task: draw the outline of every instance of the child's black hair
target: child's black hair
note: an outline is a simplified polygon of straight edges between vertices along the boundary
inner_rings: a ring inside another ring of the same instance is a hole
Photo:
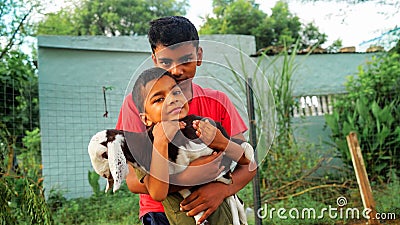
[[[144,105],[144,103],[147,93],[144,93],[144,89],[147,83],[154,80],[161,78],[163,76],[172,76],[168,71],[158,67],[152,67],[154,68],[147,69],[142,72],[137,79],[132,90],[132,97],[133,101],[139,112],[140,113],[141,113],[145,112]]]
[[[192,41],[194,46],[198,49],[198,44],[199,38],[197,30],[193,24],[187,18],[180,16],[170,16],[156,19],[150,22],[150,28],[148,32],[148,39],[151,46],[152,52],[155,53],[156,46],[160,44],[163,46],[173,46],[173,45],[185,42]]]

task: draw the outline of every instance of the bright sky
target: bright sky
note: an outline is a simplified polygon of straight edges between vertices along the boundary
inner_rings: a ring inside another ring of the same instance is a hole
[[[312,22],[318,27],[320,31],[328,35],[328,41],[323,47],[331,45],[334,40],[341,39],[343,47],[352,46],[356,46],[356,51],[361,52],[365,51],[371,44],[376,44],[376,41],[372,42],[362,43],[372,39],[381,37],[382,34],[396,27],[400,28],[400,10],[396,10],[400,7],[400,1],[396,0],[384,0],[388,3],[392,3],[392,6],[375,5],[378,0],[372,0],[362,3],[351,5],[344,3],[345,1],[338,2],[337,0],[318,0],[314,3],[310,0],[309,3],[303,3],[299,0],[287,0],[289,3],[289,11],[298,16],[303,24]],[[212,13],[212,0],[189,0],[190,7],[187,12],[187,16],[194,24],[198,29],[203,22],[201,18]],[[278,0],[256,0],[260,5],[260,9],[270,15],[271,13],[271,8],[275,5]],[[74,0],[45,0],[51,3],[47,11],[55,11],[61,7],[73,1]],[[382,39],[386,44],[381,44],[387,50],[398,40],[398,36],[396,37],[388,35],[384,35]],[[392,42],[392,45],[387,44]]]
[[[303,3],[293,0],[289,2],[289,11],[298,16],[303,24],[312,22],[318,27],[320,31],[328,35],[328,40],[324,47],[329,46],[334,40],[341,39],[344,47],[351,46],[355,46],[357,51],[365,51],[373,42],[360,45],[362,43],[380,36],[384,33],[396,27],[400,27],[400,11],[396,13],[396,8],[400,7],[400,3],[396,0],[385,0],[395,5],[390,6],[374,5],[377,3],[368,2],[351,5],[333,0],[328,1],[321,0],[314,3]],[[190,4],[190,8],[187,13],[187,17],[199,28],[203,21],[199,18],[212,13],[212,0],[189,0]],[[271,13],[270,9],[274,6],[277,0],[256,0],[260,5],[260,9],[270,15]],[[387,41],[391,38],[396,38],[386,35],[384,39]]]

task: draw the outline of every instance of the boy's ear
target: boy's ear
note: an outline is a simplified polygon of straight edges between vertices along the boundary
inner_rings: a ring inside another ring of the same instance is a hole
[[[203,50],[201,47],[198,47],[197,54],[197,66],[200,66],[202,64]]]
[[[151,54],[151,55],[154,65],[157,65],[157,59],[154,53]]]
[[[148,118],[146,114],[147,113],[139,113],[139,116],[141,120],[144,124],[146,127],[147,125],[147,127],[152,125],[152,123]]]

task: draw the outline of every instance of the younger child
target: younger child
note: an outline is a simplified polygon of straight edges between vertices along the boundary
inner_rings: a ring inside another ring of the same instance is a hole
[[[192,125],[181,121],[188,115],[189,109],[187,101],[173,77],[166,70],[159,68],[152,68],[145,71],[140,75],[135,84],[132,92],[133,100],[138,109],[140,118],[147,128],[152,129],[153,143],[153,149],[149,172],[148,174],[136,169],[137,176],[140,181],[144,183],[149,193],[154,200],[161,201],[166,209],[167,218],[171,221],[176,221],[176,224],[194,224],[195,220],[179,210],[179,204],[183,199],[179,193],[169,193],[170,175],[170,166],[168,148],[169,144],[179,130],[191,125],[196,131],[197,136],[212,149],[225,152],[225,155],[241,164],[249,164],[250,161],[247,159],[241,146],[226,138],[221,131],[214,126],[208,121],[195,120]],[[225,202],[207,219],[212,224],[232,224],[232,216],[229,205]]]

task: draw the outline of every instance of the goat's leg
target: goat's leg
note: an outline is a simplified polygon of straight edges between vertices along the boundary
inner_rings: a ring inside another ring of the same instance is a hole
[[[228,199],[226,199],[231,209],[233,224],[234,225],[240,225],[240,222],[238,210],[236,201],[233,195],[228,197],[226,198]]]
[[[182,189],[184,190],[180,190],[179,192],[183,198],[184,198],[188,197],[191,193],[189,189]],[[201,217],[204,213],[205,212],[202,212],[198,213],[198,214],[194,216],[194,218],[196,222],[197,225],[198,223],[198,222]],[[198,225],[210,225],[210,223],[206,220],[202,223]]]
[[[239,219],[241,223],[241,224],[245,225],[249,224],[247,222],[247,216],[245,212],[244,204],[235,193],[234,198],[237,206],[237,210],[239,215]]]

